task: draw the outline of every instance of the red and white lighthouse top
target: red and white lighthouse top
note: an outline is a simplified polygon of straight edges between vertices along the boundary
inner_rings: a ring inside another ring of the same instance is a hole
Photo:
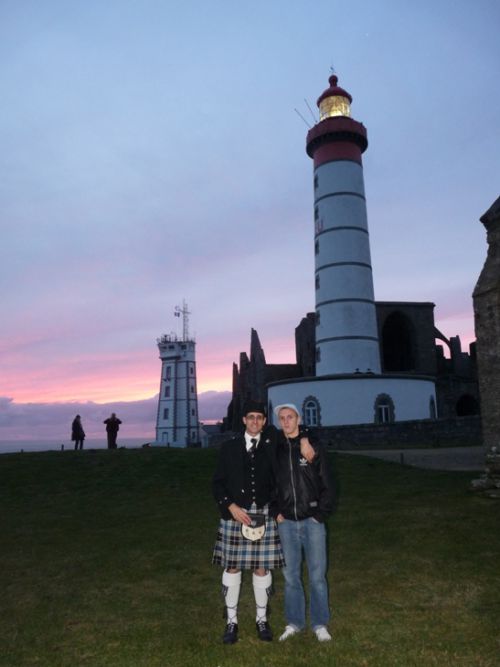
[[[329,86],[320,96],[317,101],[320,115],[319,123],[308,132],[307,139],[307,154],[314,159],[315,168],[325,162],[338,159],[349,159],[361,163],[361,155],[368,146],[366,129],[362,124],[352,119],[350,107],[352,100],[351,95],[338,85],[338,77],[333,73],[329,78]]]

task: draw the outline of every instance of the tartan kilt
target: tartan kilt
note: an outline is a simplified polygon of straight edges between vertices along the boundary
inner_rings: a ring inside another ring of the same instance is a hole
[[[268,515],[268,506],[258,510],[254,503],[248,511],[261,513],[265,515],[266,531],[264,536],[260,540],[253,542],[244,538],[241,533],[241,524],[233,519],[226,520],[220,519],[215,546],[213,552],[212,562],[228,569],[241,569],[254,570],[259,568],[272,569],[283,567],[285,563],[275,519]]]

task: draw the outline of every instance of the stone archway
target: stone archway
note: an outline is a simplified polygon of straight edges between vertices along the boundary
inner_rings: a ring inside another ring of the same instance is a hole
[[[382,328],[382,355],[384,372],[411,371],[415,369],[415,338],[413,325],[409,318],[400,312],[396,311],[387,316]]]

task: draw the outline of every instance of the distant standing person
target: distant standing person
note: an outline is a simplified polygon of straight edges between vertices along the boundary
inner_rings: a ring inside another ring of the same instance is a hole
[[[85,433],[82,426],[81,419],[81,415],[76,415],[72,423],[72,431],[71,440],[75,442],[74,448],[75,450],[79,449],[83,449],[83,446],[85,437]]]
[[[108,449],[113,449],[117,448],[117,436],[119,429],[119,427],[122,422],[121,420],[117,418],[115,413],[112,413],[110,417],[106,419],[103,423],[106,424],[106,428],[108,445]]]

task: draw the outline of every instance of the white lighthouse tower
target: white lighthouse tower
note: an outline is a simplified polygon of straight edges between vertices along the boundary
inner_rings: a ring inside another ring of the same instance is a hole
[[[332,75],[329,80],[330,86],[318,99],[320,122],[309,131],[307,138],[307,153],[314,161],[315,276],[316,298],[316,366],[318,375],[372,371],[376,373],[380,372],[380,357],[370,251],[362,161],[361,156],[368,146],[366,128],[350,117],[351,96],[337,85],[337,76]]]
[[[435,404],[434,377],[381,372],[380,354],[373,283],[362,160],[362,154],[368,146],[366,127],[351,118],[351,95],[338,86],[337,75],[329,77],[329,86],[318,99],[319,122],[309,130],[306,143],[306,152],[314,161],[314,226],[316,337],[316,376],[273,382],[268,385],[269,415],[275,405],[292,402],[301,410],[303,422],[316,426],[330,426],[432,418]]]
[[[177,306],[175,310],[175,316],[183,318],[183,333],[181,338],[174,334],[166,334],[157,339],[160,357],[162,364],[156,430],[156,444],[173,447],[182,447],[195,446],[200,443],[200,432],[198,418],[196,368],[195,349],[195,340],[189,336],[189,313],[187,305],[184,300],[182,307]]]

